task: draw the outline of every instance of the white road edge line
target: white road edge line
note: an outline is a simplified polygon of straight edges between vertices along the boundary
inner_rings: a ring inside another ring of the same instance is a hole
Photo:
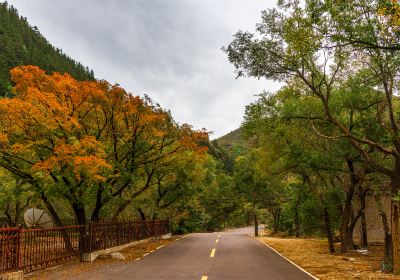
[[[137,261],[141,259],[140,258],[137,258],[133,261]]]
[[[150,254],[148,253],[146,253],[142,256],[144,257]]]
[[[166,245],[162,245],[158,247],[157,246],[156,250],[160,249]]]
[[[267,244],[263,242],[259,239],[249,234],[249,236],[258,241],[262,244],[270,249],[290,263],[305,273],[311,277],[316,280],[320,280],[320,279],[316,277],[298,265],[289,259],[284,256],[276,250]]]

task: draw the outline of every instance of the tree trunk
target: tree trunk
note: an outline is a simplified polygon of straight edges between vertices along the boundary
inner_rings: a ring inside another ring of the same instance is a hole
[[[384,234],[384,254],[382,262],[381,269],[383,271],[388,271],[386,272],[392,271],[393,267],[393,243],[392,236],[386,213],[384,212],[380,198],[377,194],[374,197],[376,202],[379,213],[380,214],[383,226]]]
[[[50,213],[57,227],[63,227],[63,224],[60,218],[54,208],[50,202],[48,198],[38,185],[34,186],[39,189],[40,196],[44,203],[45,203],[46,207]],[[73,251],[73,248],[71,240],[68,234],[65,230],[62,230],[61,232],[62,234],[65,246],[68,251]]]
[[[119,216],[132,201],[134,199],[129,199],[127,200],[120,204],[120,205],[116,210],[112,218],[112,220],[116,221],[117,220]]]
[[[400,273],[400,235],[399,226],[400,222],[399,207],[399,203],[392,199],[399,194],[399,176],[396,175],[392,177],[391,184],[392,182],[391,197],[392,197],[391,204],[391,229],[392,235],[393,257],[393,271],[396,273]]]
[[[254,228],[255,236],[258,236],[259,235],[258,230],[258,219],[256,209],[255,202],[253,205],[253,212],[254,224]]]
[[[361,218],[361,246],[365,248],[369,247],[368,246],[368,237],[366,219],[365,213],[366,205],[366,196],[368,192],[368,190],[361,191],[360,189],[360,205],[363,210],[362,209]]]
[[[45,194],[42,190],[39,190],[40,196],[42,200],[45,204],[47,209],[50,213],[53,219],[56,226],[61,227],[63,226],[63,224],[59,216],[54,208]],[[39,188],[38,186],[37,188]]]
[[[392,202],[392,234],[393,254],[393,270],[395,274],[396,274],[400,273],[400,242],[399,221],[399,204],[396,202]]]
[[[104,190],[104,187],[102,186],[100,186],[97,192],[96,197],[96,202],[95,207],[92,213],[91,217],[91,221],[98,221],[100,217],[99,218],[100,211],[104,204],[102,198],[102,194]]]
[[[351,205],[352,198],[354,191],[354,189],[351,185],[348,192],[346,192],[346,197],[344,206],[342,212],[341,222],[340,233],[340,238],[341,242],[340,253],[346,253],[348,250],[348,241],[349,243],[348,236],[348,226],[350,221]]]
[[[74,211],[78,225],[86,225],[86,218],[85,209],[83,205],[80,204],[82,203],[77,202],[76,203],[72,203],[72,207]]]
[[[353,196],[354,195],[355,187],[357,183],[357,179],[355,173],[353,161],[347,158],[346,163],[347,165],[349,170],[350,180],[349,188],[346,192],[345,204],[344,205],[342,213],[341,225],[340,232],[341,244],[340,253],[346,253],[348,250],[349,237],[348,234],[348,228],[350,220],[351,209]]]
[[[295,236],[296,238],[300,237],[300,222],[298,208],[298,203],[295,207]]]
[[[281,210],[280,207],[275,207],[277,208],[273,208],[273,231],[272,233],[274,234],[278,232],[279,230],[279,224],[280,214]]]
[[[327,208],[325,205],[324,210],[324,219],[325,229],[328,241],[329,247],[329,251],[330,253],[334,253],[335,251],[333,240],[332,232],[331,229],[329,213]]]
[[[144,212],[141,208],[136,208],[136,209],[138,212],[142,221],[146,221],[146,216]]]
[[[348,227],[348,235],[347,233],[348,239],[348,247],[350,250],[354,250],[358,248],[354,243],[353,235],[355,226],[357,221],[360,218],[358,217],[354,217],[354,214],[352,214],[352,217],[350,225]]]

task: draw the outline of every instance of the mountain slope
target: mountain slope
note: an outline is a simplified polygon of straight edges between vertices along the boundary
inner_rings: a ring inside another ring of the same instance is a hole
[[[75,78],[79,80],[94,80],[94,76],[93,71],[90,71],[88,67],[84,67],[81,63],[77,62],[65,54],[59,49],[51,45],[40,33],[37,28],[29,25],[26,18],[19,16],[18,11],[13,7],[8,5],[6,1],[0,4],[0,96],[6,96],[11,94],[11,86],[9,70],[20,65],[35,65],[49,72],[56,71],[62,73],[68,72]]]
[[[242,133],[241,128],[239,128],[237,129],[232,131],[221,137],[217,139],[217,141],[220,145],[227,146],[246,146],[246,144],[244,140],[242,138]]]

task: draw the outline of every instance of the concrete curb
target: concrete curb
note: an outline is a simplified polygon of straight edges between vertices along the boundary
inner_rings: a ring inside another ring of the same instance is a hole
[[[82,256],[82,261],[85,262],[91,262],[95,261],[98,256],[103,255],[107,255],[116,252],[118,252],[128,247],[129,247],[146,242],[154,238],[148,238],[146,239],[131,242],[123,245],[113,247],[89,253],[84,253]],[[162,240],[171,238],[171,233],[164,235],[160,237]]]
[[[153,253],[154,252],[159,250],[165,247],[167,245],[162,245],[153,250],[149,252],[147,252],[141,257],[136,258],[134,261],[134,262],[138,261],[147,256]],[[172,243],[187,237],[191,234],[188,234],[175,240],[174,239]],[[170,237],[166,238],[161,238],[163,239],[167,239],[172,237],[172,235],[170,234],[167,235]],[[165,237],[167,236],[166,234]]]
[[[284,259],[299,269],[305,273],[309,276],[316,280],[320,280],[320,279],[316,277],[298,265],[286,257],[284,256],[279,252],[270,246],[259,239],[251,235],[248,235],[259,242],[270,249]]]
[[[185,238],[191,235],[191,233],[188,234],[176,239],[175,241],[177,241]]]
[[[16,272],[0,273],[0,280],[22,280],[24,278],[23,275],[23,271],[16,271]]]
[[[82,261],[85,262],[91,262],[95,261],[98,256],[103,255],[112,254],[110,253],[118,252],[128,247],[143,243],[148,241],[149,239],[150,238],[146,239],[145,239],[128,243],[123,245],[113,247],[102,250],[96,251],[89,253],[84,253],[82,256]]]

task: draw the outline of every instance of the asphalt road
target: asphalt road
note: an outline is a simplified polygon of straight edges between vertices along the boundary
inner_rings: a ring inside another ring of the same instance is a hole
[[[302,280],[314,279],[267,247],[247,234],[251,232],[251,228],[245,228],[232,231],[217,233],[202,233],[194,234],[175,242],[152,253],[135,262],[130,263],[127,265],[104,268],[84,276],[85,279],[112,279],[163,280],[243,280],[262,279],[281,280],[285,279]]]

